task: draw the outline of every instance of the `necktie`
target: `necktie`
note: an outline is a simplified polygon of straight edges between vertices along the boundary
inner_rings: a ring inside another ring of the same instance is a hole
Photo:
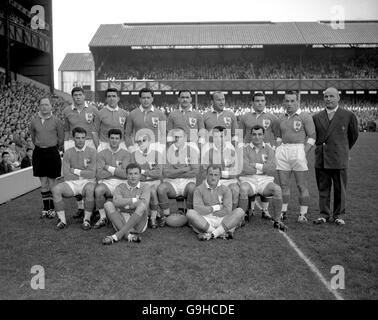
[[[330,122],[333,118],[335,114],[335,111],[331,111],[333,112],[329,112],[328,115],[328,116]]]

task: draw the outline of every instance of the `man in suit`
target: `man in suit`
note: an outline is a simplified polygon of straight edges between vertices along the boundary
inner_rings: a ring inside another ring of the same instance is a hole
[[[333,216],[334,222],[338,225],[344,225],[345,221],[340,216],[345,214],[345,206],[347,179],[347,171],[349,159],[349,152],[355,143],[358,137],[358,122],[356,116],[351,112],[341,108],[338,104],[340,99],[339,94],[337,89],[330,87],[324,93],[325,109],[313,116],[316,132],[315,167],[317,184],[319,192],[319,205],[321,217],[314,221],[315,224],[322,224],[329,221],[331,217],[330,204],[332,182],[334,189],[334,201]]]

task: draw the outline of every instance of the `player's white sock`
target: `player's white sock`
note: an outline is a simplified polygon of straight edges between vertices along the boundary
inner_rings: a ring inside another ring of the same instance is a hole
[[[58,217],[60,220],[61,221],[66,224],[65,210],[64,212],[64,210],[62,211],[58,211],[57,213]]]
[[[158,212],[156,211],[158,210],[151,210],[151,214],[150,219],[152,220],[156,220]]]
[[[252,212],[253,211],[255,207],[256,201],[252,201],[250,202],[251,208]]]
[[[82,200],[78,201],[77,200],[78,209],[84,209],[84,201]]]
[[[118,239],[116,235],[117,234],[115,234],[111,236],[114,240],[114,241],[118,241]]]
[[[287,212],[288,206],[288,204],[287,203],[283,203],[282,206],[282,212]]]
[[[268,211],[269,202],[261,202],[262,206],[262,210],[265,212],[269,212]]]
[[[104,207],[103,209],[99,209],[100,219],[102,219],[106,218],[106,213]]]
[[[85,211],[84,214],[84,222],[86,220],[90,221],[92,213],[93,212]]]
[[[307,214],[308,208],[308,206],[300,206],[300,214],[303,215]]]
[[[209,233],[212,233],[215,229],[213,226],[209,226],[208,230],[205,232]]]
[[[214,238],[216,238],[225,233],[225,230],[221,224],[220,226],[213,231],[212,232],[214,236]]]

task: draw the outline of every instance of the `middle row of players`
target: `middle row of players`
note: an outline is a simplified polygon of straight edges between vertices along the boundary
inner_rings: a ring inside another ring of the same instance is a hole
[[[151,141],[151,137],[142,131],[137,133],[135,141],[139,148],[131,153],[120,147],[122,132],[118,129],[108,130],[109,147],[99,152],[85,144],[87,133],[84,128],[76,127],[72,133],[74,146],[65,151],[63,158],[63,171],[64,181],[53,188],[55,209],[59,219],[56,229],[63,229],[67,226],[63,198],[81,195],[84,197],[84,215],[82,227],[86,231],[92,227],[91,218],[94,208],[99,211],[100,217],[93,227],[97,229],[106,225],[109,214],[114,208],[104,205],[111,198],[115,205],[126,187],[129,190],[140,189],[140,181],[149,188],[148,202],[150,226],[154,228],[165,225],[165,220],[170,214],[169,200],[181,196],[186,199],[186,209],[194,209],[199,201],[198,189],[202,184],[211,191],[208,180],[204,178],[213,173],[214,169],[219,168],[217,186],[223,186],[230,189],[232,197],[228,199],[221,197],[209,205],[213,211],[220,211],[225,204],[234,210],[239,207],[245,214],[248,210],[249,197],[257,194],[266,197],[273,197],[273,217],[264,209],[264,218],[272,219],[276,228],[285,230],[285,226],[281,221],[282,195],[281,188],[273,182],[276,166],[275,151],[267,144],[263,142],[265,130],[263,126],[257,125],[251,129],[251,143],[236,149],[225,139],[228,130],[222,126],[215,126],[212,131],[212,142],[201,156],[198,148],[187,142],[186,131],[182,128],[173,129],[173,143],[167,151]],[[134,198],[130,198],[130,203],[121,206],[125,209],[133,211],[133,204],[139,200],[137,190]],[[128,170],[131,164],[137,164],[137,170]],[[227,205],[223,201],[233,201]],[[196,188],[197,182],[202,183]]]

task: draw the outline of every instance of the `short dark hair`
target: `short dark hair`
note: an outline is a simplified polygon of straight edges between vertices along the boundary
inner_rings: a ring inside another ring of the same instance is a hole
[[[261,92],[257,92],[253,94],[252,101],[256,100],[255,99],[255,97],[264,97],[265,99],[265,94]]]
[[[222,91],[216,91],[212,93],[211,96],[211,100],[214,101],[214,95],[218,93],[224,94],[223,93]]]
[[[181,94],[181,93],[186,92],[190,93],[191,96],[191,91],[187,89],[182,89],[184,90],[180,90],[178,94],[179,98]]]
[[[251,135],[254,130],[258,130],[262,129],[263,133],[264,134],[265,134],[265,130],[263,126],[258,124],[254,125],[251,129]]]
[[[209,164],[208,168],[207,166],[207,170],[206,172],[208,173],[210,168],[214,169],[212,170],[219,169],[220,173],[222,172],[222,167],[219,165],[213,164]]]
[[[118,95],[116,96],[119,96],[119,91],[115,88],[108,88],[105,92],[105,98],[107,98],[108,91],[109,92],[114,92]]]
[[[49,103],[52,104],[51,97],[46,95],[46,96],[41,97],[38,101],[38,104],[41,104],[41,101],[44,99],[48,99]]]
[[[122,131],[120,129],[112,128],[108,131],[108,137],[109,139],[111,135],[120,135],[121,140],[122,138]]]
[[[227,130],[226,127],[219,125],[220,126],[215,126],[212,130],[212,131],[216,131],[223,132],[224,131],[226,135]]]
[[[33,148],[28,147],[27,149],[26,147],[26,152],[30,151],[29,150],[33,151]]]
[[[285,95],[295,95],[298,101],[299,99],[299,92],[295,90],[289,90],[285,92]]]
[[[82,92],[84,95],[84,89],[80,87],[74,87],[71,92],[72,97],[73,96],[75,92]]]
[[[87,132],[84,128],[80,127],[75,127],[72,131],[72,136],[75,137],[75,134],[78,133],[85,133],[83,134],[87,135]]]
[[[154,95],[153,90],[149,88],[142,88],[139,92],[139,97],[143,96],[142,95],[142,93],[150,93],[153,98]]]
[[[8,154],[9,156],[9,152],[5,151],[2,153],[2,157],[5,157],[3,156]]]
[[[138,168],[139,170],[139,172],[141,172],[141,168],[139,164],[135,163],[131,163],[127,165],[126,170],[126,175],[130,169]]]

